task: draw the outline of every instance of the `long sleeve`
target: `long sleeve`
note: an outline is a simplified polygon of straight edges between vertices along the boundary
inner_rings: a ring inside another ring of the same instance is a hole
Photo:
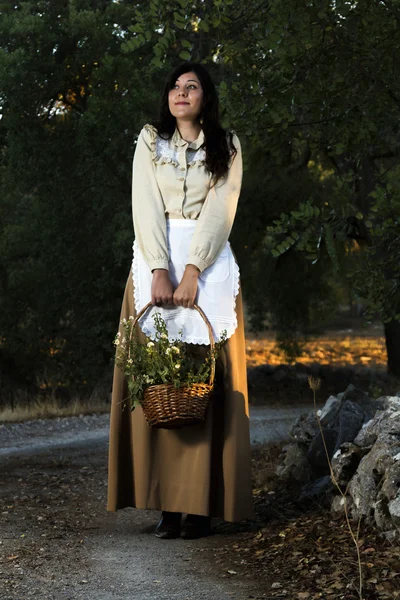
[[[152,157],[155,150],[155,135],[150,128],[145,126],[141,131],[139,135],[133,161],[132,186],[132,214],[136,240],[147,264],[151,270],[158,268],[167,269],[169,260],[167,244],[165,207],[156,178],[154,164]]]
[[[234,220],[241,188],[243,171],[241,147],[239,139],[234,133],[233,143],[237,151],[230,166],[226,177],[220,180],[210,189],[202,207],[191,243],[187,264],[194,264],[202,271],[214,262],[225,245],[230,235]]]

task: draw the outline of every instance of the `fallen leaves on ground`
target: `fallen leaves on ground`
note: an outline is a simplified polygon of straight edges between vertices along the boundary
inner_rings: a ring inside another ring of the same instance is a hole
[[[238,576],[257,578],[261,598],[287,598],[291,600],[359,600],[359,570],[356,547],[352,539],[344,516],[334,517],[327,507],[312,500],[300,503],[296,501],[296,488],[283,488],[274,474],[281,446],[276,445],[254,451],[253,456],[253,471],[256,484],[254,496],[257,514],[258,525],[255,531],[236,533],[233,544],[225,544],[217,550],[222,567],[237,570]],[[374,527],[361,523],[358,539],[361,558],[363,600],[400,600],[400,545],[380,536]],[[352,523],[353,529],[357,534],[357,523]],[[264,480],[259,473],[264,473]]]

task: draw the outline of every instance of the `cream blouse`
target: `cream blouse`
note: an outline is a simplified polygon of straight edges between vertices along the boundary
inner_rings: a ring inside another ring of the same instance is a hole
[[[177,127],[170,140],[163,140],[152,125],[146,124],[142,129],[139,135],[133,161],[132,194],[132,212],[136,240],[150,269],[168,269],[169,256],[168,252],[166,228],[166,218],[196,219],[198,221],[192,239],[187,264],[193,264],[202,271],[213,263],[226,243],[230,234],[235,215],[242,182],[242,159],[240,143],[237,136],[233,131],[233,142],[237,152],[231,163],[227,176],[210,189],[211,175],[205,168],[205,151],[200,147],[204,141],[204,134],[202,130],[197,139],[189,143],[182,138]]]

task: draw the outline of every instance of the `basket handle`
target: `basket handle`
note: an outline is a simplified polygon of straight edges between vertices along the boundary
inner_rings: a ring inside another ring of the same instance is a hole
[[[210,381],[210,385],[213,386],[215,377],[215,359],[214,355],[215,343],[214,339],[211,325],[208,319],[202,309],[195,303],[192,307],[197,310],[203,319],[207,327],[210,341],[211,361]],[[130,335],[130,340],[132,335],[133,331],[139,320],[148,309],[153,306],[152,302],[148,302],[139,312],[135,318],[132,323]]]

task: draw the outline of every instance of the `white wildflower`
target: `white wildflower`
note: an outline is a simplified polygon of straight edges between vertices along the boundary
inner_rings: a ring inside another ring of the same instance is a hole
[[[175,346],[171,346],[173,347],[171,348],[175,353],[179,354],[180,352],[179,348]]]
[[[147,347],[150,348],[152,348],[154,345],[154,343],[150,341],[150,342],[147,343]]]
[[[168,335],[164,333],[162,333],[161,336],[162,339],[168,339]]]
[[[130,321],[134,320],[134,319],[133,315],[130,315],[129,318]]]
[[[180,363],[178,363],[175,365],[175,369],[179,369],[180,367]]]
[[[167,348],[165,352],[167,356],[168,355],[171,353],[171,348]]]
[[[114,343],[117,347],[120,343],[119,339],[116,339],[114,342]]]
[[[132,364],[133,362],[133,361],[130,357],[127,361],[128,364]]]
[[[117,335],[119,338],[121,336],[121,332],[118,332]]]
[[[122,324],[123,322],[124,324],[127,322],[126,318],[123,318],[122,320]]]

